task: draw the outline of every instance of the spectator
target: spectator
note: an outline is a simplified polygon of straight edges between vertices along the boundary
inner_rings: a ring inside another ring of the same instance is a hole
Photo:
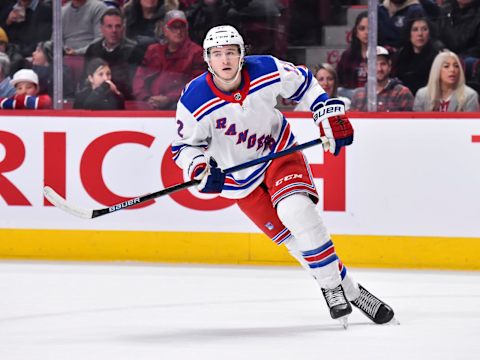
[[[409,40],[406,44],[396,55],[394,63],[394,74],[401,80],[403,84],[409,88],[412,94],[416,94],[417,90],[427,84],[429,72],[434,59],[441,49],[441,45],[432,38],[432,27],[429,21],[423,17],[413,17],[407,27],[410,35]]]
[[[47,94],[51,97],[53,97],[53,45],[51,41],[47,41],[45,42],[40,42],[32,54],[32,59],[31,64],[32,68],[39,77],[39,94]],[[70,98],[74,96],[74,84],[72,80],[71,72],[68,66],[64,65],[63,68],[63,94],[65,98]]]
[[[189,33],[191,40],[198,44],[201,44],[208,30],[212,27],[223,24],[228,21],[228,16],[229,12],[232,8],[232,3],[228,0],[199,0],[185,11],[189,25]]]
[[[442,15],[439,20],[438,24],[440,33],[440,38],[447,48],[451,51],[457,54],[463,59],[466,69],[466,78],[470,80],[473,76],[473,66],[480,56],[480,0],[451,0],[442,7]]]
[[[121,110],[125,109],[125,104],[123,96],[111,79],[111,71],[107,62],[100,58],[94,58],[89,61],[86,68],[87,76],[87,85],[75,97],[73,108],[76,109],[103,110]]]
[[[3,98],[12,96],[15,94],[15,90],[14,86],[10,83],[11,79],[9,75],[10,71],[10,61],[7,55],[3,53],[0,53],[0,97]]]
[[[287,26],[287,17],[286,15],[288,8],[287,4],[280,0],[238,0],[231,2],[235,5],[230,14],[227,22],[235,24],[239,24],[246,37],[250,39],[250,51],[260,54],[271,54],[285,59],[288,45]]]
[[[0,53],[4,53],[9,57],[10,63],[10,72],[6,75],[10,75],[21,69],[25,67],[25,59],[20,53],[17,45],[9,43],[9,39],[3,28],[0,27]]]
[[[478,95],[475,90],[465,85],[465,78],[459,57],[454,52],[446,51],[438,54],[433,62],[427,86],[419,89],[415,97],[414,107],[414,111],[462,112],[472,112],[479,111]]]
[[[414,97],[408,88],[402,84],[398,79],[390,78],[391,68],[392,68],[390,56],[388,50],[381,46],[377,46],[376,76],[377,80],[376,93],[377,91],[377,111],[383,112],[394,111],[412,111]],[[354,90],[350,111],[368,111],[367,100],[367,86]]]
[[[433,22],[435,23],[441,15],[440,5],[444,1],[440,0],[419,0],[419,2],[422,6],[426,16],[428,20]]]
[[[145,49],[150,45],[156,42],[156,37],[155,33],[156,23],[164,18],[166,12],[163,3],[159,0],[130,0],[124,7],[124,12],[126,20],[126,36],[136,42]]]
[[[404,44],[405,28],[412,16],[420,14],[425,15],[424,9],[418,0],[385,0],[378,8],[378,44],[387,47],[398,49]]]
[[[350,46],[342,54],[340,60],[337,65],[337,72],[339,80],[339,93],[347,97],[351,98],[354,89],[364,86],[367,82],[367,61],[366,54],[368,46],[368,12],[366,11],[358,14],[356,18],[355,23],[352,29],[351,42]]]
[[[0,109],[50,109],[52,106],[52,101],[49,95],[38,95],[39,87],[39,82],[37,74],[32,69],[21,69],[15,73],[10,83],[15,87],[15,95],[5,98],[0,99]]]
[[[100,20],[107,7],[101,0],[71,0],[71,2],[65,4],[62,8],[62,18],[63,34],[64,50],[67,55],[84,55],[89,44],[95,40],[101,38],[100,25]]]
[[[183,88],[188,82],[205,71],[202,48],[190,40],[188,33],[188,24],[184,13],[179,10],[172,10],[166,13],[162,29],[167,43],[160,43],[149,45],[141,67],[137,70],[133,85],[134,95],[137,100],[146,101],[153,107],[157,109],[174,109]]]
[[[327,63],[316,65],[312,72],[315,77],[320,85],[330,98],[338,98],[344,102],[345,106],[345,110],[349,110],[351,102],[350,99],[342,96],[338,96],[337,89],[338,91],[338,78],[335,69],[332,65]],[[302,103],[298,103],[300,104],[294,109],[297,111],[308,111],[311,110]]]
[[[117,86],[120,92],[124,95],[125,99],[133,99],[132,82],[137,66],[143,61],[143,50],[132,40],[125,38],[124,16],[118,9],[110,8],[101,16],[101,32],[103,37],[90,44],[85,55],[86,62],[93,58],[99,57],[103,59],[108,63],[112,73],[112,80]]]
[[[39,41],[45,41],[51,39],[52,29],[52,6],[51,2],[39,0],[18,0],[15,4],[11,5],[0,20],[0,24],[7,33],[10,41],[18,46],[21,54],[25,57],[30,56]]]

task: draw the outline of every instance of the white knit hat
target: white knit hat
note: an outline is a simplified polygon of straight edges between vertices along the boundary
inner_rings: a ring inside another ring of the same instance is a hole
[[[29,69],[21,69],[14,74],[12,79],[9,83],[13,86],[21,82],[29,82],[34,83],[38,88],[39,84],[39,81],[38,76],[33,70]]]

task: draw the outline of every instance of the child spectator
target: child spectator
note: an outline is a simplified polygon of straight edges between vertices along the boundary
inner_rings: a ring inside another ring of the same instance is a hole
[[[354,89],[364,86],[367,82],[367,62],[366,53],[368,46],[368,12],[365,11],[358,14],[355,21],[352,31],[350,46],[342,53],[341,58],[337,66],[337,72],[339,80],[339,93],[347,97],[351,98]]]
[[[465,76],[458,56],[454,52],[446,51],[438,54],[433,62],[427,86],[419,89],[415,97],[414,106],[413,111],[420,111],[457,112],[474,112],[479,111],[478,95],[475,90],[465,85]]]
[[[38,43],[38,44],[35,50],[32,54],[32,68],[39,77],[39,94],[47,94],[53,97],[53,46],[51,41],[46,41]],[[74,96],[74,84],[72,78],[71,72],[68,66],[64,65],[63,68],[63,94],[65,98],[70,98]]]
[[[39,87],[39,82],[37,74],[32,69],[21,69],[15,73],[10,83],[15,87],[16,95],[9,97],[0,99],[0,109],[50,109],[52,106],[52,101],[49,95],[38,95]]]
[[[76,95],[73,107],[75,109],[104,110],[121,110],[125,109],[125,104],[123,95],[118,90],[115,84],[111,80],[111,71],[107,62],[100,58],[95,58],[90,60],[86,67],[87,79],[88,85]]]

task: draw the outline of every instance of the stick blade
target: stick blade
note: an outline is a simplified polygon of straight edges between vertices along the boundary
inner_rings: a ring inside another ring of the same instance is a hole
[[[47,199],[55,206],[72,215],[82,218],[87,219],[91,219],[93,216],[93,211],[89,209],[82,208],[69,203],[49,186],[44,186],[44,194]]]

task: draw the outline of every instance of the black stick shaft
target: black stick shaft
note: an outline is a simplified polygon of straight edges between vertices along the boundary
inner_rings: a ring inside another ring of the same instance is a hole
[[[185,183],[177,184],[159,191],[141,196],[103,209],[93,210],[92,218],[118,211],[144,202],[150,200],[166,195],[191,187],[199,183],[199,180],[192,180]],[[225,169],[225,173],[233,173],[256,165],[262,163],[267,162],[280,157],[314,146],[322,143],[322,139],[317,139],[295,146],[276,153],[272,153],[263,157],[256,159]]]

